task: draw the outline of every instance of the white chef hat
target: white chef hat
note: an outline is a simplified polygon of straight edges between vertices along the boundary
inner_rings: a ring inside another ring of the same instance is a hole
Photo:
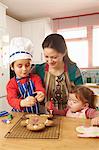
[[[33,46],[32,42],[30,42],[32,41],[28,39],[23,37],[16,37],[12,39],[10,45],[9,52],[10,56],[9,57],[9,61],[10,65],[15,61],[21,59],[31,59],[32,61]]]

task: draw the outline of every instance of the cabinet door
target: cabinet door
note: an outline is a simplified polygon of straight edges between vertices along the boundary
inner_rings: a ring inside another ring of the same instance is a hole
[[[22,23],[22,36],[30,39],[31,41],[32,39],[32,33],[31,26],[32,28],[31,22],[26,22]]]
[[[43,63],[45,61],[44,56],[43,50],[42,47],[42,43],[45,37],[46,36],[51,33],[52,33],[51,25],[51,21],[48,17],[47,19],[31,20],[33,21],[23,22],[22,25],[22,36],[26,37],[32,40],[34,46],[33,55],[33,63],[35,64],[39,63]]]
[[[39,63],[40,63],[44,62],[44,58],[43,54],[42,43],[44,39],[45,35],[45,27],[43,22],[39,21],[34,21],[32,24],[32,39],[34,47],[33,56],[33,62],[34,64]]]
[[[6,86],[8,82],[9,78],[9,68],[7,64],[8,62],[7,63],[8,57],[8,46],[3,46],[3,48],[0,48],[0,97],[2,97],[6,95]]]
[[[10,112],[12,108],[8,103],[7,98],[6,100],[6,96],[2,97],[0,99],[0,111],[5,111],[3,110],[8,111]]]

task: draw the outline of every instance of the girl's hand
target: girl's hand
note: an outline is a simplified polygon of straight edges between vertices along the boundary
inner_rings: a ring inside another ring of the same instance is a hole
[[[43,92],[39,91],[36,91],[37,95],[34,97],[36,98],[38,102],[42,102],[43,101],[45,96]]]
[[[94,125],[99,126],[99,116],[96,117],[91,120],[91,125],[93,126]]]
[[[30,107],[34,105],[35,105],[36,101],[36,98],[32,96],[29,96],[25,98],[26,99],[21,100],[20,105],[22,107]]]

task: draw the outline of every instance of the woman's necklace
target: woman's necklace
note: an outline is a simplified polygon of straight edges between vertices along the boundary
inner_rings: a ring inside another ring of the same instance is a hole
[[[49,71],[51,74],[55,76],[59,76],[64,73],[64,65],[63,63],[60,67],[56,68],[50,68],[49,66]]]

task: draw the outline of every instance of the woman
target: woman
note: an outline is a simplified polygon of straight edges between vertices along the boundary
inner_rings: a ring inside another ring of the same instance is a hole
[[[55,107],[61,110],[62,108],[62,110],[66,107],[67,103],[68,92],[71,91],[72,86],[75,85],[83,84],[83,82],[81,74],[79,69],[76,65],[76,63],[72,62],[69,57],[65,41],[63,37],[61,35],[57,34],[49,34],[44,40],[42,44],[42,48],[44,49],[44,54],[46,62],[47,63],[39,64],[39,65],[37,64],[33,70],[40,76],[45,86],[46,90],[46,101],[50,101],[53,97],[53,100]]]

